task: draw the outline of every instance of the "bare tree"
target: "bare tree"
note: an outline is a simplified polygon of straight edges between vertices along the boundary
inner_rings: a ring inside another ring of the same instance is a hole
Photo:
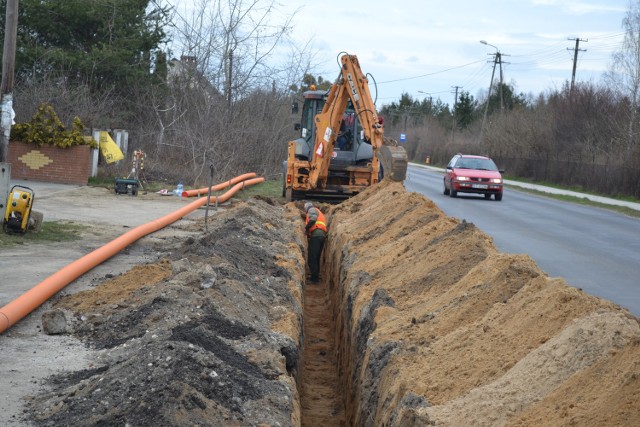
[[[174,21],[174,48],[183,54],[196,58],[198,71],[221,93],[228,93],[235,100],[256,88],[270,87],[274,78],[278,78],[281,71],[275,64],[274,55],[285,46],[286,38],[292,29],[295,12],[288,14],[280,13],[276,0],[199,0],[188,15],[176,14]]]
[[[621,94],[629,99],[631,104],[627,126],[627,149],[630,150],[635,143],[636,137],[636,125],[638,118],[638,108],[640,105],[640,1],[636,1],[629,2],[629,9],[622,23],[623,28],[625,32],[624,42],[620,50],[614,53],[611,68],[606,77]]]
[[[50,104],[58,116],[64,124],[70,126],[74,117],[79,116],[87,128],[109,128],[115,123],[122,123],[122,117],[118,117],[120,109],[116,108],[118,99],[112,90],[106,90],[100,93],[91,93],[89,86],[82,84],[71,84],[64,79],[49,75],[35,82],[20,81],[16,88],[16,98],[21,101],[15,104],[16,122],[28,121],[42,103]]]
[[[189,184],[208,182],[209,166],[213,166],[214,179],[226,179],[235,174],[252,170],[272,178],[281,173],[281,164],[286,155],[287,141],[293,138],[293,121],[290,108],[292,94],[290,87],[301,82],[303,76],[311,69],[310,43],[300,48],[288,39],[295,13],[283,14],[278,11],[278,2],[266,0],[199,0],[195,8],[181,14],[174,8],[174,48],[182,52],[181,58],[171,60],[165,92],[137,96],[138,100],[150,106],[153,114],[142,114],[139,121],[140,141],[157,160],[158,173],[172,180],[182,179]]]

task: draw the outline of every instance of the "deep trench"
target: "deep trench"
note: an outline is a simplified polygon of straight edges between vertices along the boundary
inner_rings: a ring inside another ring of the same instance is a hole
[[[328,291],[328,280],[325,276],[318,284],[306,283],[304,287],[303,332],[304,339],[301,366],[300,391],[301,413],[301,426],[346,426],[345,402],[343,388],[340,380],[338,364],[339,358],[339,341],[336,336],[336,322],[337,314]]]

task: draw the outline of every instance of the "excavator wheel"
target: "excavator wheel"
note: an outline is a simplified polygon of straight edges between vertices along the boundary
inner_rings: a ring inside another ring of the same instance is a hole
[[[403,181],[406,179],[406,175],[408,164],[408,157],[404,147],[386,145],[382,145],[377,151],[377,156],[380,161],[383,168],[384,178],[388,178],[394,181]]]

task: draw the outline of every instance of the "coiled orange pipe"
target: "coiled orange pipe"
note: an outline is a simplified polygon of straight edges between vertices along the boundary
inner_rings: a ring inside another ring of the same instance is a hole
[[[223,189],[232,184],[237,183],[239,179],[244,180],[256,177],[256,173],[246,173],[248,174],[241,175],[229,181],[212,186],[211,189],[213,191],[218,191]],[[203,188],[183,191],[181,195],[183,197],[206,196],[209,190],[208,186]]]
[[[30,313],[71,282],[96,266],[108,259],[139,239],[164,227],[180,219],[189,213],[206,204],[208,198],[202,197],[179,209],[174,212],[148,223],[138,226],[110,242],[64,267],[0,309],[0,334]],[[265,178],[254,178],[245,180],[246,175],[242,175],[222,184],[221,189],[231,184],[236,184],[218,198],[219,203],[226,201],[245,186],[263,182]]]

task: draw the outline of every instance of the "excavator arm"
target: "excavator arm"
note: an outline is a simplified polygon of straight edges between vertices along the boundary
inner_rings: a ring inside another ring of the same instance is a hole
[[[313,154],[310,162],[309,181],[312,188],[323,187],[327,178],[333,150],[343,117],[350,99],[363,129],[365,140],[371,144],[374,152],[373,173],[377,175],[380,162],[385,176],[395,181],[401,181],[405,180],[408,161],[406,151],[402,147],[386,144],[384,137],[384,128],[379,119],[368,86],[368,80],[361,69],[356,55],[341,55],[341,73],[331,88],[322,112],[315,117],[315,124],[317,129]]]

